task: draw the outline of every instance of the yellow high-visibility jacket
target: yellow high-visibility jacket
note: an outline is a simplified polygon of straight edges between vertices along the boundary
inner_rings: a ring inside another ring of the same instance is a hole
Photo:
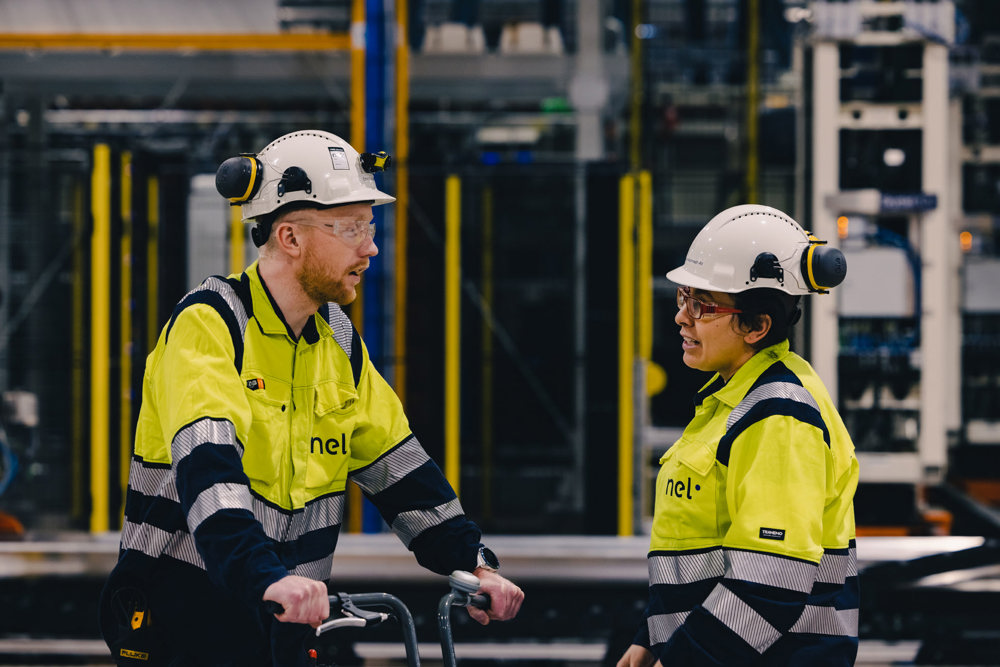
[[[214,587],[251,608],[259,603],[266,587],[290,573],[321,580],[328,580],[345,507],[345,486],[349,477],[358,484],[388,524],[424,566],[442,574],[475,567],[481,531],[466,517],[452,488],[413,435],[398,398],[370,362],[366,348],[345,313],[335,303],[324,306],[310,319],[299,338],[292,335],[253,263],[242,275],[210,278],[180,301],[146,364],[142,401],[130,473],[119,567],[141,572],[155,561],[180,578],[177,589]]]
[[[853,443],[824,385],[809,364],[790,350],[786,341],[758,352],[726,384],[717,374],[697,395],[695,416],[660,461],[649,557],[650,601],[635,643],[649,647],[665,665],[853,665],[858,645],[858,590],[853,499],[859,476]]]

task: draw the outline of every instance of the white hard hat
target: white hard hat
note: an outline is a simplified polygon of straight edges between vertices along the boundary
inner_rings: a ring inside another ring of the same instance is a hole
[[[322,206],[366,202],[378,205],[394,202],[395,198],[377,189],[373,173],[387,167],[391,159],[384,153],[359,153],[347,142],[332,133],[316,130],[304,130],[287,134],[271,142],[258,155],[246,154],[226,160],[219,168],[216,177],[217,190],[233,204],[242,204],[242,217],[245,222],[254,222],[255,218],[272,212],[291,202],[311,202]]]
[[[739,205],[725,210],[713,217],[698,234],[690,246],[684,264],[668,273],[667,278],[676,283],[698,289],[728,293],[735,293],[755,288],[773,288],[792,295],[823,293],[842,282],[846,274],[846,262],[842,253],[809,234],[792,218],[779,210],[764,205]]]

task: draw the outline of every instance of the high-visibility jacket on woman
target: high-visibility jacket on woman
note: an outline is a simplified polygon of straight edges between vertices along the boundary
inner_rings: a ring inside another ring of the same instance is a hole
[[[853,497],[858,481],[858,465],[850,437],[825,387],[809,364],[790,350],[787,341],[758,352],[726,383],[717,375],[697,394],[695,415],[677,442],[663,455],[657,480],[654,516],[649,556],[649,605],[635,643],[650,647],[665,665],[853,665],[858,643],[858,594]]]
[[[168,569],[180,595],[186,585],[200,590],[213,585],[223,596],[259,606],[266,587],[290,573],[320,580],[328,580],[345,507],[345,488],[348,478],[357,483],[401,540],[425,567],[443,574],[475,567],[481,531],[466,518],[452,488],[411,432],[399,399],[372,365],[360,337],[340,307],[330,303],[309,319],[299,338],[291,333],[253,264],[243,275],[210,278],[180,301],[148,360],[129,480],[119,568],[142,572],[152,560]]]

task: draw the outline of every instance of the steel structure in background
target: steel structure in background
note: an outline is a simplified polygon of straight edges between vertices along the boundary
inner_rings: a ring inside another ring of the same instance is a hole
[[[410,129],[409,117],[410,91],[410,45],[408,39],[410,24],[408,0],[395,0],[394,65],[394,128],[395,132],[394,177],[396,202],[393,210],[394,224],[394,274],[391,323],[392,333],[391,353],[388,358],[389,375],[394,389],[402,402],[406,406],[407,378],[406,347],[407,333],[407,281],[401,278],[408,273],[409,195],[409,177]]]
[[[184,51],[169,49],[170,41],[153,40],[149,49],[133,48],[128,36],[115,43],[77,39],[73,50],[54,37],[38,51],[39,57],[26,59],[17,41],[4,42],[17,48],[0,50],[0,63],[4,63],[5,91],[18,101],[38,98],[44,113],[37,117],[53,136],[79,143],[89,152],[95,142],[109,144],[114,165],[131,153],[132,174],[113,167],[108,186],[113,197],[111,208],[111,306],[108,372],[109,389],[108,430],[107,511],[89,512],[91,518],[107,514],[109,528],[117,519],[120,481],[127,467],[118,452],[130,438],[130,414],[136,407],[129,399],[137,390],[135,372],[168,313],[162,311],[175,301],[175,282],[185,282],[188,269],[203,276],[207,271],[186,264],[177,251],[189,232],[182,222],[190,213],[185,204],[193,192],[193,177],[214,167],[213,151],[225,149],[214,142],[234,142],[227,133],[253,126],[262,128],[250,143],[256,147],[272,130],[313,116],[303,112],[270,112],[256,108],[231,111],[189,108],[206,98],[211,105],[228,96],[236,107],[255,99],[296,99],[321,85],[327,94],[342,83],[356,80],[349,72],[347,54],[318,53],[278,48],[289,43],[267,38],[230,52],[223,48],[200,47],[196,39],[177,38]],[[577,109],[541,115],[545,130],[579,143],[570,151],[582,162],[569,170],[578,176],[575,189],[569,189],[576,226],[571,236],[573,276],[567,283],[574,298],[565,323],[577,323],[564,351],[572,357],[572,378],[558,382],[573,387],[573,407],[564,411],[557,391],[548,386],[549,380],[533,374],[534,358],[517,359],[517,370],[527,377],[528,393],[539,392],[540,411],[552,419],[559,436],[556,448],[541,457],[565,458],[569,465],[556,483],[547,485],[559,508],[575,517],[573,525],[584,526],[584,503],[601,503],[614,515],[620,485],[601,482],[598,496],[592,483],[581,481],[593,466],[585,441],[584,413],[588,410],[586,391],[589,361],[585,359],[587,319],[592,309],[586,276],[587,226],[599,224],[589,206],[593,183],[588,183],[591,167],[609,159],[604,148],[615,145],[600,134],[617,105],[626,98],[625,51],[608,54],[604,20],[610,3],[586,4],[575,15],[578,49],[573,56],[526,54],[444,59],[418,57],[414,75],[420,83],[423,103],[447,77],[449,89],[460,91],[459,101],[476,99],[475,86],[450,81],[455,76],[470,83],[484,77],[496,83],[489,91],[518,104],[547,94],[564,93]],[[207,272],[224,273],[245,263],[247,249],[244,228],[220,204],[216,262]],[[469,441],[467,429],[462,434],[462,474],[482,474],[484,480],[511,465],[511,456],[500,446],[476,462],[475,440]],[[501,354],[526,352],[504,332],[503,326],[520,323],[485,317],[500,329],[476,354],[489,354],[490,345],[496,345]],[[145,97],[162,100],[162,109],[100,107]],[[104,90],[107,95],[92,109],[77,106],[78,96],[89,90]],[[404,264],[410,253],[396,246],[395,258],[383,245],[384,259],[404,263],[401,272],[414,272]],[[135,312],[128,312],[126,287],[117,283],[119,277],[126,280],[131,272]],[[541,159],[563,159],[551,146],[533,153]],[[510,198],[509,182],[505,197],[493,197],[493,209],[502,212]],[[91,467],[89,457],[77,466],[81,474],[101,473],[100,466]],[[73,420],[85,430],[98,427],[86,413]],[[359,96],[351,97],[351,119],[365,108]],[[397,109],[398,126],[408,125],[408,109]],[[113,54],[93,48],[92,43],[119,46]],[[497,383],[510,381],[510,368],[500,368]],[[478,180],[467,183],[472,192],[488,192]],[[131,359],[121,356],[130,338],[134,340]],[[494,295],[510,309],[511,293]],[[404,303],[396,292],[394,306],[405,313]],[[88,281],[92,272],[83,266],[80,280]],[[162,155],[175,155],[176,162],[161,163]],[[599,530],[618,531],[617,520]],[[389,365],[405,354],[389,353]],[[43,100],[63,95],[53,107]],[[552,471],[537,472],[556,479],[555,462]],[[168,108],[184,99],[188,108]],[[649,204],[636,199],[637,213]],[[530,179],[535,167],[525,167],[523,172]],[[462,298],[471,293],[467,277]],[[602,467],[605,474],[615,474],[610,466]],[[462,403],[463,414],[470,408],[468,400]],[[639,526],[632,515],[630,531]],[[237,150],[248,145],[244,135]],[[488,504],[489,487],[484,492],[484,504]],[[83,297],[81,313],[89,312]],[[89,338],[85,331],[73,341]],[[622,487],[636,489],[635,480]],[[119,98],[125,90],[135,97]],[[94,380],[84,367],[84,379]],[[94,437],[82,437],[81,447]],[[243,36],[257,34],[249,30],[240,32]],[[411,207],[399,206],[408,215]],[[242,67],[251,59],[253,68]],[[491,401],[485,392],[483,405]],[[480,444],[486,450],[487,435]],[[406,69],[399,65],[397,77]],[[361,124],[352,122],[351,132]],[[497,235],[508,234],[498,227]],[[75,395],[85,396],[82,387]],[[631,389],[630,398],[640,395]],[[564,444],[562,434],[570,434]]]
[[[445,180],[444,299],[444,326],[443,330],[444,358],[444,473],[453,488],[459,493],[461,478],[460,438],[461,430],[461,294],[462,290],[461,233],[462,218],[461,213],[461,179],[456,175],[449,175]]]
[[[618,536],[627,536],[633,534],[635,528],[633,494],[635,474],[635,429],[636,401],[643,394],[635,390],[637,378],[641,379],[635,368],[637,359],[635,330],[636,316],[635,297],[636,293],[635,194],[635,178],[631,175],[621,178],[619,192],[618,280],[618,473]]]
[[[89,319],[91,323],[90,342],[89,479],[89,528],[95,532],[107,531],[121,508],[111,508],[111,497],[123,498],[129,458],[124,452],[131,447],[133,417],[131,395],[132,351],[131,270],[132,263],[131,206],[132,190],[130,152],[122,153],[123,168],[112,173],[110,147],[104,143],[95,146],[91,194],[93,228],[91,236]],[[354,16],[362,19],[354,24],[351,40],[346,34],[320,32],[303,34],[259,33],[148,34],[139,32],[119,33],[70,33],[0,34],[0,51],[39,50],[43,52],[77,51],[149,54],[158,51],[170,53],[211,52],[323,52],[352,50],[352,120],[364,138],[365,88],[364,0],[353,0]],[[148,317],[146,323],[147,345],[154,344],[159,324],[158,195],[156,176],[151,176],[148,184],[147,291]],[[122,225],[113,245],[120,255],[120,266],[113,272],[120,284],[116,291],[119,310],[112,319],[111,263],[112,237],[112,208],[110,198],[114,187],[122,199],[117,210]],[[244,233],[238,221],[230,225],[230,268],[243,264]],[[113,365],[118,367],[119,399],[112,410],[109,381],[112,336],[121,344]],[[111,443],[111,432],[116,432],[118,445],[108,448],[94,443]],[[109,421],[114,413],[120,419],[113,430]],[[381,62],[376,62],[371,69],[382,72]],[[114,467],[119,473],[113,484],[111,472]],[[117,323],[117,331],[111,332],[112,322]],[[111,490],[120,485],[120,494]]]
[[[109,503],[108,494],[110,485],[109,456],[110,431],[108,422],[110,415],[110,393],[109,386],[111,333],[110,329],[111,245],[111,150],[106,144],[97,144],[94,149],[91,201],[92,205],[91,264],[90,332],[91,344],[90,398],[91,402],[90,433],[90,475],[91,505],[90,528],[92,532],[103,532],[109,530]]]
[[[649,171],[642,170],[635,174],[629,173],[621,178],[619,190],[618,293],[618,529],[618,536],[633,536],[641,527],[641,508],[635,499],[642,497],[639,482],[642,478],[644,441],[649,423],[648,392],[651,365],[653,329],[652,270],[652,180]]]
[[[133,242],[133,208],[132,155],[131,151],[122,151],[120,158],[120,199],[119,203],[121,220],[119,286],[119,344],[118,348],[119,368],[119,416],[118,437],[119,485],[122,490],[127,488],[133,442],[133,373],[134,343],[133,322],[134,308],[132,268],[134,263]],[[122,515],[119,522],[124,520],[124,502],[120,508]]]
[[[761,83],[760,76],[760,0],[748,0],[747,19],[747,46],[746,125],[745,129],[746,139],[746,151],[745,190],[744,202],[750,204],[760,203],[759,196],[760,183],[759,152],[759,123]]]
[[[811,177],[810,224],[815,235],[843,246],[850,267],[847,282],[838,297],[814,297],[811,306],[811,360],[833,394],[840,397],[840,406],[857,445],[862,477],[858,503],[859,524],[914,525],[920,486],[940,483],[946,470],[948,444],[959,428],[960,318],[957,281],[959,272],[958,231],[959,202],[954,195],[953,174],[957,169],[948,147],[957,118],[949,99],[948,44],[953,41],[954,20],[952,3],[857,2],[844,4],[813,2],[813,32],[807,48],[811,58]],[[889,237],[902,260],[897,271],[887,271],[886,259],[866,261]],[[898,510],[894,521],[886,513],[889,505]]]

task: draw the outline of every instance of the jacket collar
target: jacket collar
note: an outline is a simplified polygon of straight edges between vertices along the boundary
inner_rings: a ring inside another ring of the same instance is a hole
[[[250,283],[254,317],[263,333],[270,335],[286,335],[294,341],[297,339],[285,320],[280,308],[274,299],[259,273],[258,266],[258,261],[254,261],[245,271]],[[302,332],[302,337],[306,342],[311,344],[317,342],[321,336],[332,335],[332,330],[327,322],[316,313],[307,322]]]
[[[696,397],[696,404],[700,404],[707,398],[711,396],[732,408],[739,404],[756,381],[764,371],[776,362],[781,361],[790,354],[788,339],[764,349],[758,352],[741,367],[737,371],[728,383],[724,382],[718,372],[700,389]]]

